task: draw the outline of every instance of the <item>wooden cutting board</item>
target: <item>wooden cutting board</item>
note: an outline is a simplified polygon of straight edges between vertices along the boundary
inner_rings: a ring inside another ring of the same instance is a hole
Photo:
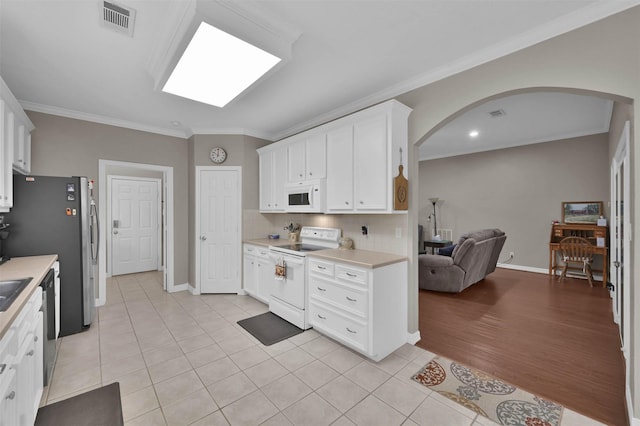
[[[408,210],[408,180],[404,177],[403,172],[403,165],[399,165],[399,174],[394,179],[394,210]]]

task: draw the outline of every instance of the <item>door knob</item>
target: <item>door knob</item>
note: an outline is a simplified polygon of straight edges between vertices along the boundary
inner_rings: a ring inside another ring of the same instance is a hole
[[[206,239],[206,235],[205,237],[204,235],[200,237],[201,241],[206,241],[207,237]]]
[[[118,234],[118,230],[113,230],[113,234],[116,235],[114,234]]]

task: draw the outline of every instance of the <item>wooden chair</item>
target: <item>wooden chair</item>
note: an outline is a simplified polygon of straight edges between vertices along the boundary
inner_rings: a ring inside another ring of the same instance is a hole
[[[591,287],[593,287],[593,276],[591,266],[593,262],[594,247],[587,239],[580,237],[566,237],[560,241],[559,251],[561,260],[563,261],[564,265],[560,280],[566,278],[567,271],[570,265],[578,265],[582,272],[586,277]]]

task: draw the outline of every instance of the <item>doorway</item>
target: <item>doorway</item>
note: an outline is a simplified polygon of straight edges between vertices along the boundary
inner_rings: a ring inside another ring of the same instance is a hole
[[[174,189],[173,167],[147,164],[98,159],[99,173],[98,188],[99,202],[98,206],[100,221],[107,225],[101,231],[102,237],[99,242],[99,275],[96,304],[98,306],[104,305],[106,301],[106,281],[110,273],[107,267],[109,261],[107,251],[107,236],[113,232],[107,218],[111,203],[108,196],[108,176],[113,175],[133,177],[154,177],[158,176],[161,182],[161,193],[162,205],[160,209],[161,218],[160,220],[162,231],[160,236],[162,253],[160,257],[163,271],[163,288],[168,292],[183,290],[183,288],[176,288],[174,281]]]
[[[161,199],[160,195],[161,185],[161,179],[108,175],[108,198],[110,202],[109,216],[107,222],[111,227],[108,256],[110,261],[109,269],[112,276],[156,270],[162,267],[160,238],[161,228]]]
[[[627,375],[626,379],[628,384],[630,379],[630,318],[630,285],[630,268],[625,262],[630,252],[630,223],[631,219],[630,210],[631,191],[629,157],[630,122],[626,121],[611,166],[611,218],[610,241],[611,252],[610,257],[610,277],[612,285],[611,294],[613,301],[614,320],[619,326],[620,337]]]
[[[242,216],[241,167],[223,167],[197,166],[196,171],[196,227],[195,232],[196,254],[195,258],[196,264],[196,293],[237,293],[241,291],[241,234]]]

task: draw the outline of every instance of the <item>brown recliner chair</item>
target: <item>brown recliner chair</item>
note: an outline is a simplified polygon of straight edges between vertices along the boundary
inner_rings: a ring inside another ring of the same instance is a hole
[[[418,256],[419,268],[419,285],[420,289],[448,292],[460,292],[471,285],[480,281],[495,270],[500,253],[506,240],[506,234],[498,229],[486,229],[465,234],[459,239],[451,257],[426,254]]]

